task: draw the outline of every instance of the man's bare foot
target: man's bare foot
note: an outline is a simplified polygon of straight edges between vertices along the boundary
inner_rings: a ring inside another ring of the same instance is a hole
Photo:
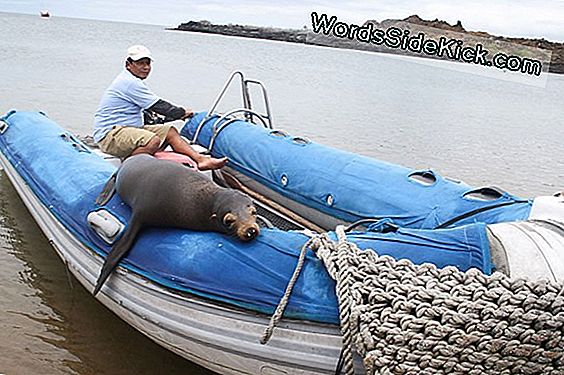
[[[218,169],[222,167],[226,164],[228,160],[227,157],[220,158],[204,157],[199,160],[198,161],[198,169],[203,170],[211,170]]]

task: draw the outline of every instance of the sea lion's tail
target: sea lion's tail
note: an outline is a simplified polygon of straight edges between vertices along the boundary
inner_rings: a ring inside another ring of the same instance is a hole
[[[117,170],[109,179],[104,186],[101,192],[96,199],[95,203],[99,205],[105,205],[112,197],[115,194],[116,190],[115,186],[117,175]]]
[[[127,229],[124,233],[121,238],[112,248],[108,254],[103,265],[95,287],[93,291],[94,296],[98,293],[107,279],[119,263],[121,259],[125,256],[132,246],[141,227],[138,220],[136,220],[135,215],[132,215],[130,222]]]

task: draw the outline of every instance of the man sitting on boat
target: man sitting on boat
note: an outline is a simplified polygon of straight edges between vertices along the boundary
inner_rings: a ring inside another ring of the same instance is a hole
[[[161,124],[157,125],[144,125],[142,111],[147,110],[152,111],[164,116],[165,122],[186,119],[193,115],[192,110],[176,106],[156,96],[147,86],[144,82],[151,70],[152,56],[148,48],[140,45],[134,45],[128,49],[125,64],[125,70],[120,73],[105,92],[95,115],[94,128],[94,139],[102,151],[123,158],[142,153],[153,154],[163,148],[168,144],[177,152],[188,156],[197,162],[199,170],[220,168],[226,164],[227,158],[213,158],[202,155],[195,151],[179,134],[174,126]]]

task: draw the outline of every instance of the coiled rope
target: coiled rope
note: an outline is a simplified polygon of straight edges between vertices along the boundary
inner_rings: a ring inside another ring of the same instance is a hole
[[[541,281],[531,281],[523,279],[512,279],[500,273],[488,276],[477,270],[462,272],[453,267],[438,269],[431,264],[415,265],[407,260],[396,260],[388,256],[379,256],[372,250],[360,250],[354,243],[348,242],[343,227],[336,227],[337,241],[332,241],[326,233],[312,238],[303,246],[297,268],[261,342],[266,343],[276,324],[281,318],[290,293],[305,259],[306,248],[311,248],[323,262],[330,276],[336,281],[343,340],[343,369],[346,374],[354,374],[353,353],[354,348],[362,358],[367,373],[420,374],[564,374],[564,296],[560,295],[564,285]]]

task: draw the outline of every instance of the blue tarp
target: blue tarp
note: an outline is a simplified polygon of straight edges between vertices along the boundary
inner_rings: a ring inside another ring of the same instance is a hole
[[[141,233],[131,251],[122,263],[125,267],[169,288],[261,312],[272,313],[277,305],[294,270],[301,247],[309,239],[301,233],[264,229],[256,240],[250,243],[243,243],[234,238],[220,234],[167,228],[150,228]],[[87,213],[100,208],[93,203],[106,181],[115,170],[113,166],[85,148],[83,144],[42,114],[33,112],[11,112],[2,119],[10,125],[0,137],[0,150],[42,202],[77,239],[104,257],[110,249],[86,224]],[[489,249],[484,224],[479,223],[446,230],[429,230],[399,229],[387,233],[371,232],[351,234],[349,238],[361,248],[373,248],[380,254],[387,254],[397,258],[407,258],[417,263],[431,262],[441,267],[453,264],[463,271],[475,267],[486,273],[491,273]],[[310,251],[287,308],[285,316],[330,323],[338,323],[338,311],[333,284],[320,261]],[[105,207],[126,224],[130,216],[130,209],[116,194]]]
[[[358,155],[334,149],[315,143],[304,144],[289,136],[274,135],[268,129],[239,120],[225,127],[217,136],[211,153],[216,156],[228,156],[231,167],[273,190],[293,200],[345,221],[352,222],[366,218],[391,218],[398,226],[406,228],[433,229],[457,217],[476,210],[485,210],[446,226],[457,226],[476,222],[491,223],[524,220],[528,217],[532,204],[530,200],[518,198],[505,192],[498,198],[488,201],[471,199],[469,193],[477,190],[467,185],[448,180],[432,171],[417,171]],[[187,122],[180,133],[191,140],[206,113],[200,112]],[[214,115],[204,126],[196,141],[206,148],[210,143],[213,126],[218,117]],[[433,175],[436,180],[432,185],[424,185],[411,178],[414,173]]]

